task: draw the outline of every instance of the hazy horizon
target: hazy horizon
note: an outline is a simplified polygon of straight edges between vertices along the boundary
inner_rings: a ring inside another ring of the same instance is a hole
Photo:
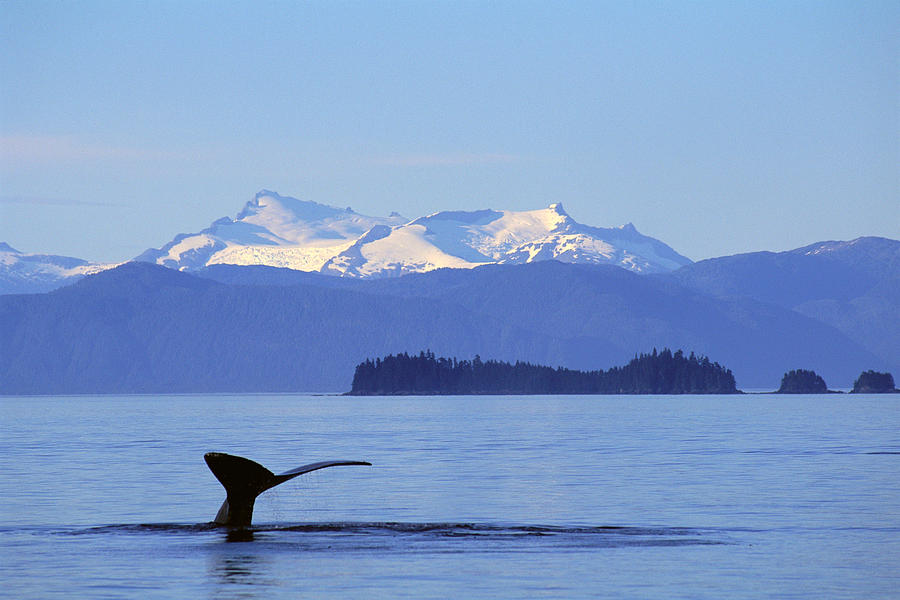
[[[0,58],[0,240],[24,252],[68,255],[102,262],[126,260],[237,211],[261,189],[378,216],[395,211],[411,218],[443,210],[534,210],[560,201],[576,221],[612,228],[629,222],[693,260],[758,250],[787,250],[820,241],[872,236],[900,238],[900,155],[898,103],[900,96],[900,5],[894,2],[688,3],[540,2],[458,3],[370,2],[247,3],[80,2],[70,3],[8,1],[0,4],[0,37],[6,50]]]

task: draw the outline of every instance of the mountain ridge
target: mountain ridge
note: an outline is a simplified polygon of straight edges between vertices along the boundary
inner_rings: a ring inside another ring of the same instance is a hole
[[[559,203],[532,211],[502,211],[490,209],[471,211],[442,211],[409,220],[393,213],[388,218],[363,216],[349,208],[341,209],[262,190],[232,219],[224,217],[197,234],[181,234],[158,250],[148,250],[136,259],[188,270],[219,263],[236,264],[260,264],[320,272],[345,277],[388,277],[443,268],[470,268],[489,263],[518,263],[550,259],[572,262],[610,263],[641,272],[665,272],[691,262],[660,241],[640,234],[632,225],[606,229],[582,225],[570,217]]]
[[[788,309],[834,327],[890,364],[900,364],[900,265],[900,241],[878,237],[865,237],[847,241],[826,241],[783,252],[762,252],[741,254],[699,261],[667,275],[687,288],[719,298],[740,297],[749,298]]]
[[[594,227],[576,222],[558,202],[543,209],[520,211],[485,209],[472,211],[444,210],[410,220],[393,211],[387,218],[362,215],[349,207],[342,208],[286,196],[264,188],[248,201],[234,217],[221,217],[197,233],[179,233],[163,246],[146,250],[132,260],[192,271],[216,264],[262,265],[320,272],[335,276],[366,278],[392,277],[442,268],[472,268],[488,263],[517,264],[543,260],[557,260],[574,263],[613,264],[641,273],[667,272],[692,262],[661,241],[641,234],[631,223],[615,228]],[[60,268],[60,260],[77,261],[81,259],[28,255],[0,248],[0,293],[41,293],[73,282],[85,275],[121,264],[81,262],[78,270]]]
[[[39,293],[51,291],[61,286],[78,280],[86,275],[99,272],[117,266],[117,264],[92,263],[80,258],[39,253],[28,253],[22,252],[4,242],[0,242],[0,295],[18,293]]]
[[[589,370],[625,363],[636,354],[667,346],[704,354],[732,369],[740,387],[772,387],[786,369],[800,366],[821,372],[832,386],[849,385],[862,370],[891,367],[835,329],[790,310],[744,299],[719,300],[688,289],[669,279],[643,276],[609,265],[580,265],[548,261],[517,265],[491,265],[465,270],[445,269],[393,279],[356,280],[268,268],[215,265],[195,275],[145,263],[130,263],[45,294],[0,296],[0,336],[7,350],[0,364],[0,393],[335,392],[348,390],[355,365],[370,357],[429,349],[441,355],[473,356]],[[284,277],[287,285],[270,285],[270,276]],[[233,278],[230,282],[211,280],[215,275]]]

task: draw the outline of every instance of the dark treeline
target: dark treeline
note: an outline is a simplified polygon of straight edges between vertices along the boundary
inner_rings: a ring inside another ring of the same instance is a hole
[[[589,372],[543,366],[522,362],[511,363],[493,360],[483,361],[476,355],[472,361],[437,357],[430,351],[412,355],[404,353],[365,361],[356,367],[350,395],[445,394],[739,394],[731,371],[705,357],[687,356],[680,350],[673,352],[667,348],[659,352],[655,348],[652,353],[638,355],[625,366]]]
[[[891,373],[875,372],[877,371],[869,370],[861,373],[854,383],[852,393],[895,393],[900,392],[895,386],[894,378]]]
[[[827,393],[827,386],[823,378],[811,370],[797,369],[786,372],[783,377],[779,388],[776,393],[783,394],[804,394]]]

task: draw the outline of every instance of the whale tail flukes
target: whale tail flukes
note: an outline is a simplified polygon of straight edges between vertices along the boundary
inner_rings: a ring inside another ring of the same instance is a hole
[[[339,460],[325,461],[308,464],[277,475],[256,462],[243,457],[217,452],[205,453],[204,459],[212,472],[226,490],[226,499],[214,519],[214,523],[234,527],[250,527],[255,500],[262,492],[302,474],[328,467],[348,465],[372,465],[368,462]]]

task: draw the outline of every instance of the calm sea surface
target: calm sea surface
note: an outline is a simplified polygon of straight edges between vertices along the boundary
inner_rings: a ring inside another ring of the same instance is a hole
[[[606,598],[898,598],[900,589],[900,396],[464,397],[349,398],[322,396],[224,396],[0,398],[0,596],[12,598],[397,598]],[[373,467],[341,467],[310,473],[263,494],[257,501],[253,531],[239,536],[208,526],[225,494],[206,466],[202,455],[212,449],[254,458],[276,472],[324,459],[370,460]]]

